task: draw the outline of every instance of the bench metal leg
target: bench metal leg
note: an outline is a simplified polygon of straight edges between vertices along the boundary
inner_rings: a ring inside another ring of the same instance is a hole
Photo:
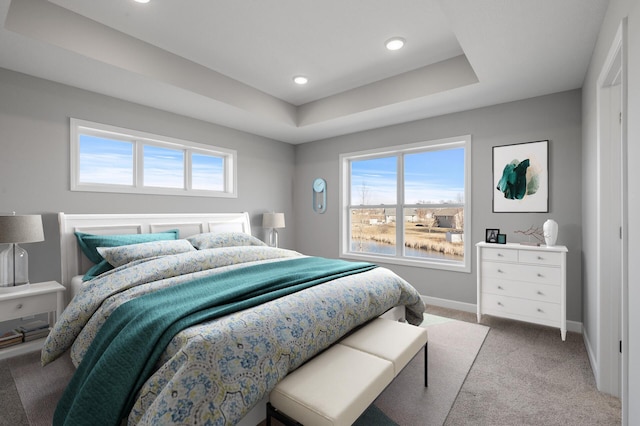
[[[428,349],[428,343],[426,343],[424,347],[424,379],[425,387],[428,387],[428,352],[427,347]]]

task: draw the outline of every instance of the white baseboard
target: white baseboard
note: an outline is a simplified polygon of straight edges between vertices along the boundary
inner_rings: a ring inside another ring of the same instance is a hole
[[[588,357],[594,376],[596,382],[596,386],[599,390],[600,386],[600,378],[596,354],[595,354],[593,345],[592,345],[588,334],[585,329],[583,332],[583,339],[587,353]]]
[[[422,298],[426,305],[430,305],[452,309],[467,312],[473,313],[477,313],[477,304],[468,303],[445,299],[421,295]],[[583,334],[583,323],[576,321],[569,321],[568,319],[567,324],[567,331]]]
[[[575,332],[581,334],[583,334],[583,324],[580,322],[567,320],[567,331]]]
[[[476,313],[477,309],[476,304],[467,303],[446,299],[437,298],[423,295],[422,298],[425,304],[430,305],[463,311],[465,312]]]

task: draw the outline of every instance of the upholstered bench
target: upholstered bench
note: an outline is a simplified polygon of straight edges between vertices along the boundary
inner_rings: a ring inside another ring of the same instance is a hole
[[[394,368],[391,362],[367,353],[337,343],[290,374],[275,387],[270,394],[270,404],[279,411],[305,425],[351,425],[394,378]],[[267,412],[267,425],[270,425],[270,418],[274,413]],[[291,424],[296,424],[282,419],[276,416],[281,421]]]
[[[275,418],[285,425],[328,426],[347,426],[352,424],[374,401],[418,352],[424,347],[425,353],[425,386],[427,386],[427,331],[423,328],[386,319],[375,319],[365,325],[288,375],[271,391],[267,408],[267,426],[271,426],[271,419]]]
[[[341,340],[339,343],[377,356],[393,363],[394,367],[394,377],[398,375],[424,346],[425,388],[428,384],[427,377],[427,366],[428,354],[427,350],[428,334],[426,329],[409,324],[378,318],[371,321],[365,326]]]

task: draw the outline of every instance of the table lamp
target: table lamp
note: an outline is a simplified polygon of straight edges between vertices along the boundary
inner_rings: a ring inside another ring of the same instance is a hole
[[[41,215],[14,215],[6,216],[0,216],[0,244],[9,243],[9,246],[4,250],[0,252],[0,289],[9,290],[20,286],[29,284],[28,273],[28,253],[17,243],[27,243],[44,241],[44,235]]]

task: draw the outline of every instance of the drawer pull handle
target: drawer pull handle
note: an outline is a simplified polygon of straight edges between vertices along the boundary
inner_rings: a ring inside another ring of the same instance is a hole
[[[501,286],[497,286],[497,287],[499,290],[503,290],[503,287]]]
[[[24,304],[19,304],[15,307],[18,309],[22,309],[23,305]]]
[[[543,313],[543,310],[539,308],[538,307],[537,312],[542,313]]]
[[[537,259],[539,260],[543,260],[545,259],[541,256],[538,256]]]
[[[502,273],[504,272],[500,269],[498,269],[497,271],[498,273]]]
[[[543,277],[543,275],[539,273],[536,275],[541,278]]]
[[[499,306],[503,306],[504,305],[500,302],[497,302],[498,307]]]
[[[503,257],[503,254],[501,253],[497,253],[497,257]]]
[[[540,291],[537,291],[537,294],[540,295],[544,295],[544,293]]]

